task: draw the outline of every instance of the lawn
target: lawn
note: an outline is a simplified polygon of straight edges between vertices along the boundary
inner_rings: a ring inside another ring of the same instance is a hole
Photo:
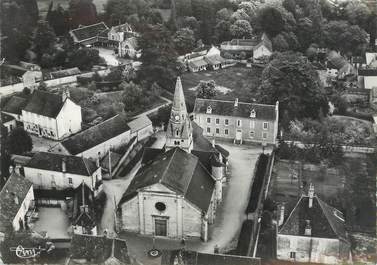
[[[185,95],[189,110],[190,112],[196,97],[196,92],[193,88],[197,86],[201,80],[205,81],[214,80],[217,86],[221,86],[219,90],[226,91],[224,88],[229,89],[226,94],[219,91],[215,99],[220,99],[233,100],[238,97],[240,101],[250,102],[252,98],[256,98],[256,93],[261,81],[261,74],[263,69],[255,67],[251,68],[247,68],[243,66],[235,66],[215,71],[206,71],[194,73],[188,72],[182,75],[182,84],[184,89]]]

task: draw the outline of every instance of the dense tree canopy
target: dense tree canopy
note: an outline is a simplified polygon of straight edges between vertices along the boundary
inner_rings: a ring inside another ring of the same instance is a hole
[[[32,150],[33,145],[32,140],[28,133],[21,127],[15,128],[17,129],[12,130],[6,140],[6,148],[9,154],[16,154],[20,155],[24,153]]]
[[[198,98],[211,99],[215,97],[217,93],[216,92],[216,85],[214,80],[209,80],[211,81],[200,81],[199,85],[197,87],[197,96]]]
[[[266,103],[273,104],[279,100],[280,120],[290,121],[296,119],[301,119],[307,117],[317,119],[322,114],[326,115],[328,111],[328,101],[324,90],[321,86],[317,73],[305,57],[300,54],[289,52],[284,53],[277,53],[264,70],[262,74],[262,83],[259,89],[261,100]],[[286,127],[289,124],[281,124]]]
[[[95,49],[87,48],[83,48],[73,51],[69,57],[69,63],[71,67],[77,67],[81,69],[82,70],[90,70],[94,65],[99,64],[102,60],[102,59],[99,55],[99,51]]]
[[[193,30],[192,30],[188,28],[182,28],[177,31],[173,37],[173,40],[176,51],[181,55],[184,54],[191,52],[194,47],[195,43],[195,38]]]
[[[250,24],[247,20],[236,20],[230,27],[230,31],[231,35],[235,38],[250,38],[252,34],[252,28]]]
[[[165,27],[160,25],[154,25],[156,26],[148,25],[139,39],[140,47],[142,51],[142,55],[140,59],[142,61],[142,65],[138,73],[138,79],[147,83],[148,87],[155,82],[164,88],[172,88],[177,75],[179,66],[176,59],[177,57],[171,32]]]

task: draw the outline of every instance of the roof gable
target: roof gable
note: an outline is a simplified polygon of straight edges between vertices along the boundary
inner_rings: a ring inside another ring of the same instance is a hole
[[[22,205],[22,203],[26,196],[32,186],[32,182],[31,182],[24,177],[14,172],[13,172],[8,179],[4,186],[0,192],[0,231],[5,231],[11,224],[14,218]],[[18,202],[16,204],[16,199]]]
[[[309,220],[311,228],[311,237],[328,238],[337,238],[347,240],[347,236],[344,221],[340,219],[341,213],[321,200],[316,196],[313,197],[313,204],[311,208],[309,208],[309,197],[302,195],[286,221],[279,231],[279,234],[293,235],[300,236],[305,236],[305,231],[306,221]]]
[[[104,22],[99,22],[101,23],[98,23],[86,26],[80,27],[76,29],[70,31],[71,35],[73,35],[73,36],[77,42],[81,42],[85,40],[97,37],[98,34],[104,30],[108,29],[108,28]]]
[[[60,112],[64,104],[64,103],[61,96],[56,94],[38,90],[35,90],[32,95],[30,100],[28,102],[24,109],[25,111],[52,118],[56,118]]]
[[[22,97],[14,96],[12,97],[11,97],[2,109],[3,112],[6,112],[20,115],[22,113],[22,109],[27,105],[28,101],[28,99]]]

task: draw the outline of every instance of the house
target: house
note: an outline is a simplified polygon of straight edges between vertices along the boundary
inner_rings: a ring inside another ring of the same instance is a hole
[[[77,75],[81,74],[81,72],[79,68],[75,67],[71,68],[69,68],[52,72],[49,73],[52,80],[53,79],[54,79],[66,77],[70,76]]]
[[[270,40],[264,32],[262,35],[254,36],[249,39],[232,39],[231,41],[227,41],[223,42],[220,46],[221,54],[228,59],[229,56],[236,59],[246,59],[253,56],[253,59],[259,59],[263,57],[269,57],[272,53],[272,44]]]
[[[138,264],[134,258],[129,255],[128,250],[127,243],[125,240],[118,238],[112,238],[105,236],[107,235],[102,236],[86,235],[75,234],[72,236],[70,252],[72,254],[65,264],[73,265],[76,264],[88,264],[121,265],[129,265]]]
[[[32,158],[24,167],[25,177],[33,183],[35,189],[46,190],[54,190],[75,189],[84,182],[91,190],[97,192],[99,189],[102,182],[102,175],[100,166],[88,159],[82,157],[57,154],[46,152],[37,152]]]
[[[209,69],[213,70],[217,70],[221,68],[226,64],[226,60],[221,57],[219,49],[213,46],[211,48],[207,47],[191,53],[179,57],[178,60],[184,63],[187,67],[189,71],[194,72],[204,71]]]
[[[358,71],[358,82],[362,84],[362,86],[366,89],[372,89],[373,87],[377,87],[377,53],[366,53],[365,58],[366,63],[365,66],[359,68]]]
[[[189,70],[192,72],[196,72],[208,70],[207,69],[209,65],[208,62],[202,57],[196,57],[198,58],[191,59],[187,61],[187,65]]]
[[[67,89],[60,95],[38,90],[34,91],[26,105],[22,110],[22,118],[24,129],[30,133],[38,135],[40,137],[50,138],[56,140],[60,140],[68,136],[81,130],[82,117],[81,114],[81,107],[71,100],[69,90]]]
[[[64,140],[52,147],[49,151],[61,154],[80,156],[93,159],[101,158],[107,154],[110,149],[114,149],[128,143],[133,136],[137,136],[141,140],[148,136],[152,133],[151,121],[146,117],[142,116],[136,119],[130,121],[123,115],[117,115],[105,121],[78,133]]]
[[[350,256],[350,244],[345,227],[345,221],[342,213],[336,209],[327,204],[314,194],[314,188],[311,184],[307,195],[302,195],[287,219],[279,229],[277,233],[277,259],[296,262],[307,262],[327,264],[337,264],[348,260]]]
[[[29,228],[28,227],[28,219],[27,214],[30,208],[34,208],[34,195],[32,182],[17,173],[13,171],[4,186],[0,192],[0,233],[2,238],[7,232],[12,231],[10,230],[17,231]]]
[[[266,57],[267,57],[271,56],[273,51],[272,47],[272,43],[266,34],[263,34],[261,38],[261,40],[257,45],[253,47],[253,59],[256,60]]]
[[[135,232],[143,234],[162,236],[174,238],[191,237],[201,237],[205,242],[208,238],[208,225],[214,222],[217,205],[222,201],[222,185],[224,178],[227,157],[229,153],[224,149],[217,146],[202,136],[200,128],[188,117],[181,81],[178,76],[175,90],[170,118],[167,128],[166,136],[167,140],[164,149],[159,149],[148,148],[144,150],[141,167],[130,184],[119,203],[118,214],[122,230]]]
[[[7,69],[5,70],[15,75],[19,77],[19,78],[23,83],[24,87],[32,88],[37,86],[38,82],[42,80],[42,73],[40,67],[36,65],[32,64],[28,65],[19,63],[21,64],[19,65],[14,65],[4,64],[0,66]]]
[[[75,44],[78,44],[84,46],[91,45],[97,43],[99,40],[99,34],[104,31],[109,30],[107,26],[104,22],[100,22],[98,23],[86,26],[82,26],[76,29],[70,31],[69,33],[73,40]]]
[[[13,116],[3,113],[1,113],[1,117],[0,121],[2,125],[6,128],[8,133],[10,133],[13,129],[17,127],[17,123]]]
[[[203,253],[191,251],[181,249],[179,250],[166,250],[162,252],[161,265],[207,265],[211,264],[215,265],[261,265],[261,259],[259,258],[244,256],[228,255],[224,254],[212,253]]]
[[[130,58],[135,58],[137,53],[137,38],[135,38],[139,35],[137,33],[133,31],[132,27],[127,23],[124,24],[116,26],[113,26],[108,32],[108,40],[116,42],[116,43],[118,50],[118,56],[122,57],[127,56],[132,57]]]
[[[369,97],[370,107],[377,111],[377,87],[372,87],[374,88],[371,88]]]
[[[28,102],[28,98],[24,97],[14,96],[8,100],[2,108],[1,111],[3,113],[11,116],[14,117],[15,120],[19,122],[22,122],[22,109],[26,106]]]
[[[329,70],[334,70],[336,74],[338,79],[343,79],[347,77],[347,76],[356,75],[356,71],[352,64],[345,59],[340,53],[333,50],[328,52],[327,56],[326,67]]]
[[[278,131],[279,105],[277,101],[275,105],[269,105],[263,104],[239,102],[238,99],[231,101],[207,99],[196,98],[193,112],[194,116],[194,120],[204,131],[204,136],[219,138],[236,142],[251,142],[275,145]]]

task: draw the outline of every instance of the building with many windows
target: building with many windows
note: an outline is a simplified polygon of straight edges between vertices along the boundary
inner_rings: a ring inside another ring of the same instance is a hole
[[[239,102],[237,98],[235,101],[229,101],[197,98],[195,102],[194,111],[194,120],[203,130],[203,134],[207,137],[212,137],[225,139],[240,143],[247,142],[253,142],[265,144],[276,144],[276,140],[278,129],[279,104],[271,105]]]

